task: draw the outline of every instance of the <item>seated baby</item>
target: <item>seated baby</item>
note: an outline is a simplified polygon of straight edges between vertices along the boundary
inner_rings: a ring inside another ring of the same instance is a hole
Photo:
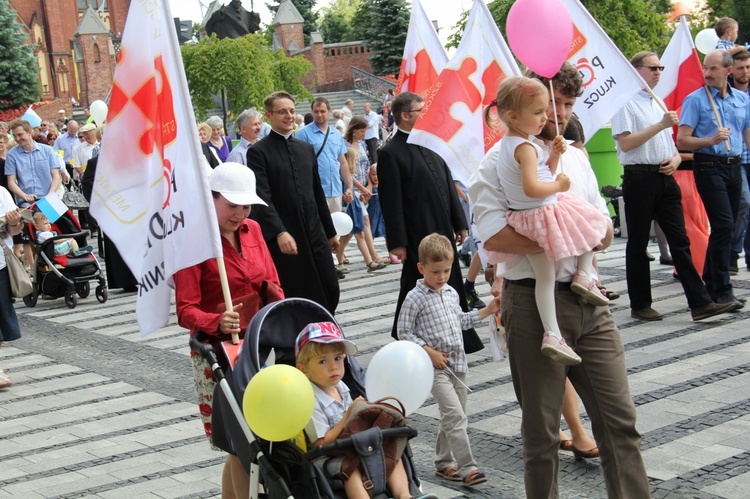
[[[77,242],[74,238],[66,238],[55,241],[54,246],[54,256],[71,256],[75,257],[91,253],[92,249],[89,245],[80,249]],[[42,212],[38,212],[33,215],[33,222],[36,229],[36,239],[40,244],[49,239],[58,235],[57,232],[51,230],[51,224],[46,216]]]

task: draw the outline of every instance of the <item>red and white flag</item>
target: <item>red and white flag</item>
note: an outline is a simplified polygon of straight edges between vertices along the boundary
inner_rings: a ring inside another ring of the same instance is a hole
[[[98,162],[90,210],[105,232],[113,241],[138,282],[137,317],[141,332],[144,336],[168,323],[171,298],[172,277],[176,271],[222,255],[218,226],[208,183],[208,174],[198,142],[195,121],[172,15],[167,0],[131,3],[117,61],[103,142]]]
[[[419,94],[424,97],[436,82],[440,73],[448,61],[448,57],[444,48],[441,44],[437,33],[433,25],[430,21],[419,0],[413,0],[407,36],[395,94],[406,91]]]
[[[574,24],[574,37],[567,60],[577,68],[582,76],[584,94],[577,99],[574,110],[584,129],[585,137],[587,141],[619,111],[627,102],[647,85],[630,63],[581,3],[577,0],[561,0],[566,7]]]
[[[460,43],[452,59],[448,62],[428,95],[424,96],[424,108],[410,134],[408,142],[424,146],[438,153],[450,167],[455,179],[467,184],[468,179],[477,167],[488,149],[500,139],[503,133],[499,130],[485,126],[483,115],[484,108],[495,98],[501,81],[507,76],[522,75],[483,0],[476,0],[470,14]]]
[[[661,62],[665,68],[661,75],[659,82],[653,92],[662,99],[669,110],[680,112],[682,103],[687,95],[704,85],[703,71],[702,64],[692,38],[686,17],[682,16],[678,25],[672,37],[661,58]]]

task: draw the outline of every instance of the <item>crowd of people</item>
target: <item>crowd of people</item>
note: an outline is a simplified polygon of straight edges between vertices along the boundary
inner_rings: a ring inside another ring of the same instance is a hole
[[[514,390],[521,407],[525,486],[528,497],[557,497],[558,450],[572,451],[577,458],[600,457],[608,497],[650,497],[650,490],[635,423],[636,413],[628,385],[622,341],[607,304],[618,296],[601,287],[595,253],[611,245],[613,229],[571,109],[583,90],[580,73],[567,62],[551,79],[528,71],[523,77],[506,78],[484,115],[488,127],[503,122],[506,136],[490,149],[466,186],[454,180],[448,165],[438,154],[407,140],[425,104],[421,96],[408,92],[389,94],[379,115],[368,102],[357,115],[352,100],[336,111],[324,97],[314,98],[308,116],[300,116],[293,96],[281,90],[266,97],[263,110],[242,110],[234,124],[240,140],[235,147],[216,116],[197,126],[204,156],[212,171],[210,179],[234,309],[223,306],[215,261],[181,270],[175,277],[178,321],[193,334],[206,333],[214,345],[244,331],[253,315],[265,304],[286,297],[308,298],[335,314],[340,298],[339,280],[351,271],[345,248],[353,237],[369,273],[402,263],[399,293],[393,316],[392,337],[422,345],[434,366],[433,396],[441,412],[434,462],[437,477],[473,486],[488,480],[472,453],[467,431],[467,355],[485,347],[475,328],[491,315],[504,327]],[[741,309],[746,301],[733,293],[731,279],[743,250],[750,271],[748,218],[750,202],[750,51],[736,45],[737,21],[722,17],[715,26],[720,44],[703,60],[706,86],[686,97],[679,117],[651,93],[664,69],[656,52],[638,52],[629,61],[648,85],[612,118],[612,133],[623,172],[623,192],[627,225],[626,276],[632,318],[643,322],[665,319],[652,306],[648,246],[652,221],[656,221],[665,241],[660,262],[673,264],[695,322]],[[56,190],[65,177],[92,182],[100,140],[95,125],[68,120],[64,131],[45,120],[37,130],[20,120],[0,131],[0,152],[9,192],[0,188],[0,212],[5,213],[4,242],[12,236],[28,255],[17,210]],[[331,414],[314,414],[318,445],[338,436],[352,400],[337,378],[345,357],[358,352],[333,325],[309,325],[298,337],[298,366],[316,387],[315,397],[331,405]],[[207,436],[211,439],[211,399],[213,388],[200,357],[193,357],[196,389]],[[0,265],[1,342],[20,337],[7,284],[7,271]],[[223,495],[245,495],[249,480],[237,456],[229,456],[224,470]],[[483,250],[493,297],[486,306],[473,286],[483,264]],[[391,477],[395,496],[409,497],[398,466]],[[352,219],[352,231],[341,235],[333,221],[341,211]],[[578,413],[579,395],[591,421],[594,440],[583,429]],[[349,475],[347,489],[353,498],[362,495],[361,484]],[[388,255],[379,255],[373,239],[384,236]],[[560,430],[561,413],[567,421],[571,437]],[[0,369],[0,387],[10,382]],[[556,170],[564,156],[565,174]],[[469,234],[472,218],[478,233]],[[464,281],[461,260],[469,270]]]

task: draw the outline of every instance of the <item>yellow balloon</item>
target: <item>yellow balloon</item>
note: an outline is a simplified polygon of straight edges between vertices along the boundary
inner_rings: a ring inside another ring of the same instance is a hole
[[[261,438],[270,441],[283,441],[294,437],[303,430],[311,418],[314,406],[314,396],[311,383],[301,371],[289,365],[278,364],[263,369],[251,379],[246,388],[242,405],[245,418],[253,432]]]

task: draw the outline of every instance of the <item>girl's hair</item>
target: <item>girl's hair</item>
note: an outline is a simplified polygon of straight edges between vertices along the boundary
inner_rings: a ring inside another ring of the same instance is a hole
[[[368,127],[368,123],[364,117],[357,115],[352,117],[350,121],[344,137],[347,142],[352,143],[353,141],[353,134],[355,130],[361,129],[365,129]]]
[[[353,147],[349,146],[348,145],[345,155],[347,161],[349,166],[349,170],[352,175],[354,175],[356,171],[356,167],[358,160],[359,151]]]
[[[507,125],[508,116],[508,112],[513,111],[517,112],[525,105],[540,94],[548,94],[548,91],[544,85],[537,80],[521,76],[505,78],[500,85],[498,91],[495,101],[485,108],[484,115],[484,119],[487,126],[491,128],[496,127],[497,123],[497,119],[491,115],[492,106],[497,108],[497,116]]]

